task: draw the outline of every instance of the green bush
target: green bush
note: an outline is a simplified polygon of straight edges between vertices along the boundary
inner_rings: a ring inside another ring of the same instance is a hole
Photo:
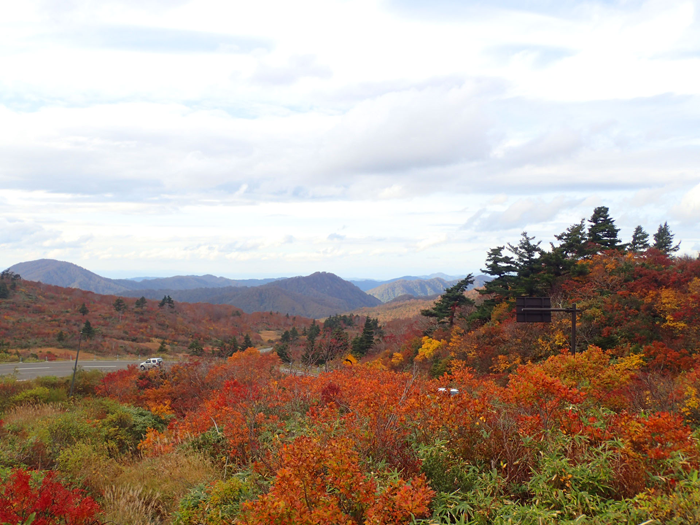
[[[239,513],[241,502],[245,500],[249,494],[249,488],[244,481],[236,477],[225,480],[219,480],[207,485],[201,484],[194,488],[180,501],[179,508],[175,515],[175,525],[222,525],[234,522]]]
[[[65,391],[61,389],[55,389],[42,386],[37,386],[37,387],[18,393],[10,399],[8,405],[13,406],[24,404],[41,404],[65,401],[67,397]]]

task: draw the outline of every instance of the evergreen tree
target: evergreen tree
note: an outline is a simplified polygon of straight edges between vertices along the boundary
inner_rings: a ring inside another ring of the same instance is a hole
[[[121,298],[119,297],[114,301],[113,306],[114,310],[116,311],[119,316],[119,322],[121,322],[121,319],[123,312],[127,310],[127,306],[125,301]]]
[[[592,244],[596,245],[602,249],[616,249],[621,247],[618,237],[619,228],[615,227],[614,221],[609,215],[609,207],[602,206],[594,209],[593,214],[589,220],[590,225],[588,231],[588,239]]]
[[[89,311],[85,303],[83,303],[79,309],[78,308],[78,312],[83,316],[86,316],[89,312]]]
[[[367,354],[372,348],[375,342],[375,333],[379,328],[379,323],[378,319],[373,319],[368,316],[365,321],[362,333],[353,339],[351,344],[352,348],[352,352],[356,357],[361,357]]]
[[[311,339],[315,340],[318,335],[319,335],[321,331],[320,326],[315,322],[317,321],[313,320],[311,325],[307,331],[306,335],[307,339]]]
[[[289,331],[287,330],[285,330],[280,339],[280,342],[284,344],[285,343],[289,343],[291,340],[291,335]]]
[[[542,242],[533,243],[534,237],[527,236],[527,232],[522,232],[520,241],[516,247],[509,243],[508,248],[515,256],[514,263],[518,278],[514,280],[513,291],[516,295],[522,295],[533,296],[545,293],[549,287],[550,281],[546,275],[541,275],[544,270],[543,264],[541,259],[543,251],[539,246]]]
[[[472,274],[468,274],[466,277],[453,286],[445,290],[442,295],[433,308],[429,309],[421,310],[421,315],[437,319],[438,323],[448,322],[451,328],[453,325],[457,309],[462,306],[475,303],[472,300],[467,298],[464,293],[470,285],[474,283],[474,279]]]
[[[143,295],[142,297],[136,300],[135,305],[134,305],[136,309],[142,310],[145,305],[146,305],[147,301],[145,297]]]
[[[649,234],[643,229],[641,225],[638,225],[635,229],[633,233],[631,241],[629,245],[629,250],[636,253],[639,253],[644,251],[650,247],[649,242]]]
[[[680,243],[674,246],[673,243],[674,233],[673,235],[666,221],[663,225],[659,225],[658,231],[654,234],[654,242],[653,247],[668,255],[678,251],[680,247]]]
[[[94,328],[92,326],[89,320],[86,320],[82,328],[80,334],[87,339],[93,338],[96,332]]]
[[[275,351],[283,363],[291,364],[292,360],[289,351],[289,344],[285,342],[286,343],[280,343],[275,346]]]
[[[554,249],[560,250],[566,259],[570,259],[579,260],[587,255],[586,247],[588,239],[586,232],[585,219],[581,219],[580,222],[572,225],[565,231],[555,237],[559,242],[558,246]]]
[[[249,334],[245,334],[243,343],[241,347],[242,350],[245,350],[249,348],[253,348],[254,346],[251,339]]]
[[[290,335],[291,341],[296,341],[299,337],[299,333],[296,327],[294,325],[290,331]]]
[[[158,353],[167,353],[168,351],[168,347],[165,340],[163,340],[165,339],[161,340],[160,344],[157,350]]]
[[[165,295],[161,301],[159,303],[159,308],[162,308],[167,305],[170,309],[174,309],[175,305],[174,301],[169,295]]]
[[[0,299],[5,299],[9,298],[10,292],[9,288],[5,282],[0,282]]]
[[[493,279],[485,284],[482,294],[495,294],[505,296],[507,295],[512,285],[514,275],[516,272],[515,260],[510,256],[503,253],[505,246],[499,246],[488,251],[486,262],[486,268],[481,270],[485,274],[493,277]]]
[[[197,340],[192,340],[188,346],[189,354],[193,356],[202,356],[204,351],[204,349],[201,343]]]

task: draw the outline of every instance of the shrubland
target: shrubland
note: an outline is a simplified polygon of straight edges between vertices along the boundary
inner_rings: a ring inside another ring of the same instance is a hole
[[[133,368],[101,376],[82,376],[78,397],[69,400],[61,380],[3,381],[0,434],[0,509],[24,507],[7,499],[21,486],[40,492],[44,483],[57,484],[92,511],[90,518],[57,517],[45,523],[169,523],[181,525],[238,523],[249,524],[521,524],[700,523],[700,365],[697,316],[700,309],[700,260],[672,255],[672,249],[614,246],[608,231],[606,248],[584,237],[580,242],[518,258],[536,244],[526,235],[509,257],[501,246],[489,253],[494,280],[476,301],[435,302],[433,314],[379,324],[376,320],[338,317],[288,332],[274,352],[261,353],[254,348],[234,353],[225,360],[202,357],[147,372]],[[528,292],[551,296],[555,305],[580,307],[578,346],[574,355],[569,348],[570,316],[555,314],[552,324],[516,324],[513,299]],[[307,367],[290,367],[286,358],[301,359],[314,359]]]

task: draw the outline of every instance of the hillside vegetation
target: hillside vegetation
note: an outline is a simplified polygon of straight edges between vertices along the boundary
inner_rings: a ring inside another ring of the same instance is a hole
[[[220,348],[230,346],[233,342],[242,343],[247,334],[254,345],[265,343],[258,334],[264,330],[284,331],[296,327],[300,331],[311,324],[311,319],[284,315],[274,312],[261,312],[247,314],[229,305],[195,304],[157,301],[142,299],[121,299],[115,296],[101,295],[77,289],[63,288],[19,279],[14,281],[6,299],[0,301],[0,356],[12,350],[11,354],[19,353],[26,356],[47,347],[54,348],[54,354],[63,349],[71,350],[77,347],[78,335],[87,320],[95,331],[94,337],[84,343],[83,348],[99,355],[142,354],[154,352],[153,342],[164,342],[170,352],[185,352],[193,342],[204,347]],[[84,304],[87,312],[83,315],[80,310]],[[123,302],[122,310],[118,309],[119,300]]]
[[[422,524],[677,524],[700,523],[700,258],[674,256],[674,243],[621,245],[612,227],[600,236],[602,210],[595,210],[589,229],[573,227],[547,252],[524,233],[519,244],[492,248],[485,268],[494,279],[480,292],[461,293],[471,278],[465,278],[413,318],[387,321],[343,315],[284,332],[273,352],[262,354],[254,349],[233,353],[227,360],[199,359],[160,370],[140,371],[134,368],[101,376],[85,374],[80,378],[78,399],[67,402],[65,381],[50,379],[19,383],[10,379],[0,382],[0,513],[0,521],[23,524],[35,510],[37,497],[20,499],[20,493],[63,490],[91,512],[69,523],[170,524]],[[522,295],[549,295],[556,306],[578,305],[580,336],[575,355],[569,351],[570,315],[553,313],[553,323],[516,323],[514,301]],[[61,516],[78,512],[72,507],[47,511],[45,524],[64,523]]]

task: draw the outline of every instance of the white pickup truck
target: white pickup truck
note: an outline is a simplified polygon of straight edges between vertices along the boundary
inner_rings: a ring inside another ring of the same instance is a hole
[[[140,364],[139,367],[141,370],[145,370],[150,369],[156,367],[161,367],[163,363],[163,359],[161,358],[158,357],[154,358],[150,358]]]

